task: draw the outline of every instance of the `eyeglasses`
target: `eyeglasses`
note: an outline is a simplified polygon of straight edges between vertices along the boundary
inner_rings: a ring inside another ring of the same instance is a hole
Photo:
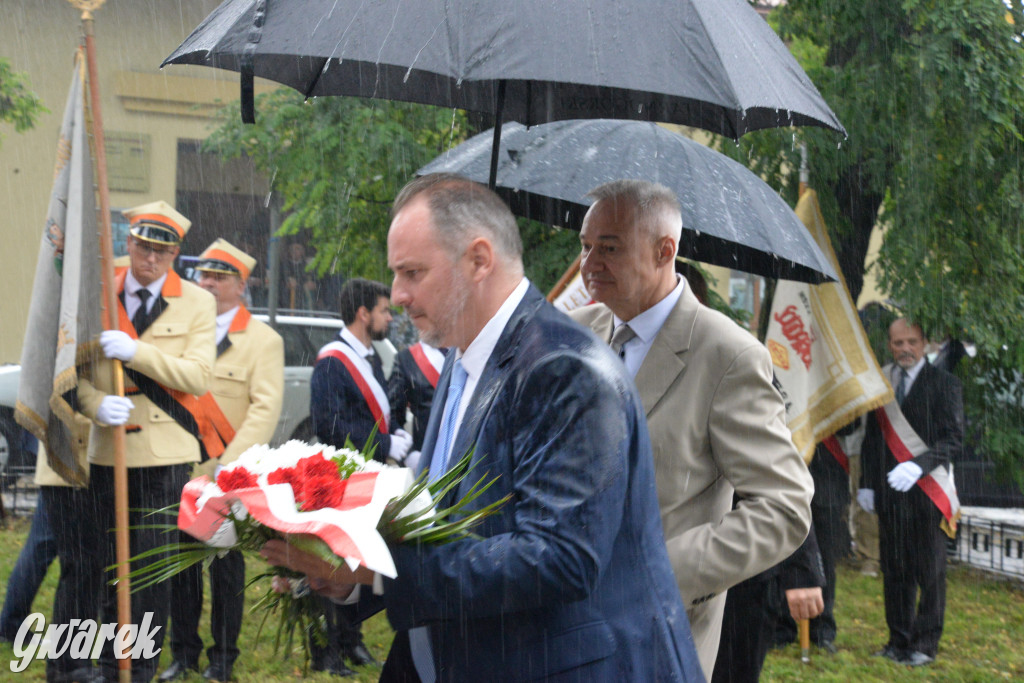
[[[174,248],[164,248],[154,247],[142,240],[133,240],[135,245],[140,251],[143,258],[145,258],[151,255],[160,260],[164,259],[174,254]]]

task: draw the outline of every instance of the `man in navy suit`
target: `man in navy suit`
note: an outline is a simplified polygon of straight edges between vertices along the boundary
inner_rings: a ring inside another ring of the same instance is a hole
[[[310,383],[310,414],[314,430],[320,442],[341,448],[349,441],[357,448],[362,448],[372,436],[376,459],[383,461],[388,457],[403,462],[412,442],[412,436],[399,427],[401,416],[391,419],[386,382],[380,357],[373,349],[372,342],[385,339],[391,318],[388,286],[378,282],[356,278],[347,281],[339,293],[340,314],[345,325],[334,341],[324,346],[319,352]],[[327,648],[322,648],[311,642],[312,668],[318,671],[324,670],[343,677],[356,674],[344,664],[345,658],[357,666],[375,662],[364,643],[354,608],[338,606],[325,601],[324,609],[327,622]]]
[[[391,424],[386,382],[380,357],[373,349],[372,342],[385,339],[391,318],[389,301],[390,289],[382,283],[357,278],[347,281],[339,295],[341,317],[346,326],[339,332],[337,339],[320,349],[310,382],[310,414],[314,430],[320,441],[341,448],[349,439],[356,448],[362,448],[372,433],[378,461],[389,457],[402,462],[412,442],[412,437],[400,427],[401,415]]]
[[[395,273],[392,302],[405,308],[428,344],[452,347],[440,378],[423,452],[424,467],[434,477],[472,448],[472,475],[450,495],[459,499],[480,475],[498,480],[474,505],[483,506],[508,495],[509,502],[475,530],[480,537],[439,546],[399,545],[391,548],[399,577],[383,581],[382,603],[397,634],[380,680],[463,681],[487,680],[700,681],[703,677],[663,541],[654,483],[651,449],[637,392],[621,364],[604,343],[552,307],[523,276],[520,236],[513,216],[495,193],[458,176],[434,175],[413,180],[396,198],[388,240],[389,265]],[[314,586],[338,599],[351,595],[353,582],[368,582],[365,572],[347,573],[276,541],[263,549],[268,560],[306,573]]]

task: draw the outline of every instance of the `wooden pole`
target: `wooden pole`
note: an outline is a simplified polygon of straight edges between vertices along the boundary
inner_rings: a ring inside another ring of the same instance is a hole
[[[805,663],[810,663],[810,637],[809,628],[810,624],[808,619],[798,619],[797,624],[801,653],[801,661]],[[798,196],[802,197],[809,187],[809,178],[808,155],[806,142],[800,142],[801,162],[799,172],[799,177]]]
[[[797,622],[801,652],[801,661],[805,663],[810,663],[810,644],[809,623],[809,619],[799,619]]]
[[[93,135],[100,220],[99,236],[104,313],[104,328],[108,330],[118,329],[110,213],[109,191],[105,153],[105,141],[101,110],[101,102],[94,36],[92,11],[100,7],[104,0],[71,0],[73,5],[82,11],[82,24],[85,41]],[[126,435],[125,426],[113,426],[114,463],[116,556],[117,564],[117,598],[119,627],[132,623],[129,571],[128,486],[125,447]],[[116,395],[124,396],[124,376],[121,361],[112,360]],[[118,659],[119,679],[121,683],[131,683],[131,658]]]

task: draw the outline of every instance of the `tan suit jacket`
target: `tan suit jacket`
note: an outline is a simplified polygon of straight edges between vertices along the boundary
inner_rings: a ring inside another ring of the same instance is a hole
[[[646,414],[653,450],[660,511],[668,550],[706,677],[710,680],[718,650],[726,589],[788,558],[808,534],[813,483],[786,427],[783,401],[772,384],[772,366],[769,353],[757,340],[727,317],[700,304],[687,286],[655,339],[635,378]],[[611,310],[599,303],[573,312],[571,316],[608,341],[614,324]],[[732,504],[734,490],[739,499],[735,511]]]
[[[213,477],[217,466],[233,462],[243,452],[253,445],[269,443],[277,424],[282,406],[284,386],[284,349],[282,337],[268,325],[252,318],[245,308],[241,306],[227,334],[230,345],[217,357],[214,367],[211,391],[217,404],[235,431],[234,437],[226,446],[222,455],[194,468],[194,475],[206,474]]]
[[[195,395],[202,395],[209,389],[216,352],[215,335],[216,302],[210,293],[189,282],[185,282],[172,270],[168,274],[161,293],[168,307],[156,318],[139,338],[135,357],[124,366],[153,379],[164,387]],[[126,378],[126,393],[134,405],[127,424],[126,457],[128,467],[162,466],[200,461],[199,443],[169,415],[136,390],[134,384]],[[103,397],[114,392],[111,361],[104,358],[85,367],[79,389],[81,412],[95,422],[90,432],[89,459],[92,464],[113,466],[113,429],[94,421]],[[119,291],[123,286],[124,272],[119,275]],[[131,323],[122,320],[122,327]]]

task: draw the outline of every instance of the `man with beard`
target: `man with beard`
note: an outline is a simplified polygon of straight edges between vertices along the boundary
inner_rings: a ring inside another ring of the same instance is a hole
[[[471,451],[470,473],[444,500],[461,500],[482,476],[494,483],[469,505],[475,509],[509,498],[498,513],[485,518],[471,537],[441,545],[396,544],[390,548],[398,578],[380,580],[381,599],[363,585],[357,602],[364,615],[384,606],[396,634],[381,681],[703,681],[660,529],[650,447],[638,396],[627,374],[604,343],[555,309],[523,275],[522,246],[515,218],[494,192],[458,176],[439,174],[420,177],[405,187],[395,201],[388,238],[388,262],[395,275],[392,300],[405,308],[428,344],[450,347],[427,428],[421,466],[434,481]],[[264,558],[308,575],[312,586],[338,599],[353,599],[354,582],[371,582],[374,577],[332,566],[281,541],[270,541],[263,550]]]
[[[933,663],[944,624],[946,581],[946,538],[941,528],[943,514],[937,506],[935,468],[947,466],[962,453],[964,422],[961,382],[954,376],[931,365],[925,356],[925,338],[921,326],[900,317],[889,326],[889,349],[895,362],[882,367],[894,388],[896,403],[910,434],[903,433],[898,423],[879,411],[869,414],[861,452],[862,470],[857,501],[866,512],[877,512],[885,613],[890,635],[887,645],[876,654],[913,667]],[[924,449],[915,456],[908,448],[911,436],[923,443]]]
[[[381,283],[359,278],[348,281],[339,293],[340,311],[345,326],[339,333],[338,338],[321,349],[311,378],[311,397],[310,414],[315,432],[320,442],[341,448],[349,441],[358,450],[369,442],[376,448],[374,456],[383,463],[388,457],[402,464],[412,443],[412,436],[398,426],[399,418],[392,422],[387,394],[387,385],[380,356],[373,351],[372,342],[384,340],[391,320],[389,288]],[[354,674],[340,659],[347,658],[358,666],[375,661],[363,643],[359,625],[352,618],[351,608],[338,606],[325,601],[328,643],[326,649],[311,643],[314,670],[323,670],[343,676]]]

